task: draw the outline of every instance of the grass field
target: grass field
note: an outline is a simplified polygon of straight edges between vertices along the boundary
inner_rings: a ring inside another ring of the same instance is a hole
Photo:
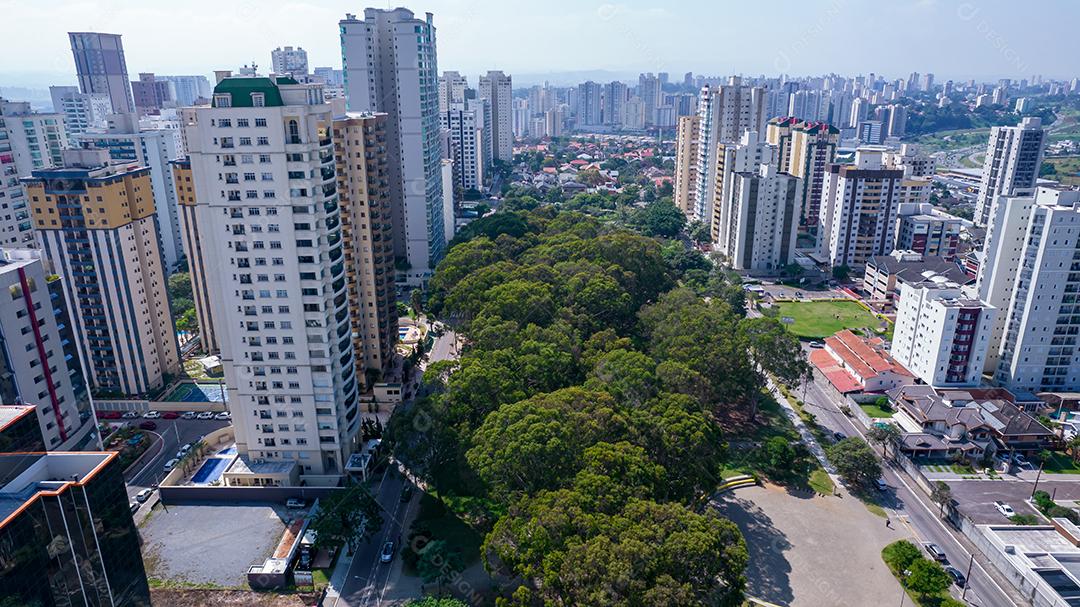
[[[975,145],[985,145],[989,137],[990,128],[969,129],[944,131],[919,136],[915,140],[919,145],[920,149],[928,153],[969,147]]]
[[[843,329],[867,329],[876,332],[883,322],[855,301],[816,301],[812,302],[781,302],[777,304],[780,320],[792,319],[791,323],[784,321],[789,331],[801,338],[819,339],[832,335]]]
[[[1045,175],[1045,177],[1058,180],[1067,185],[1080,185],[1080,158],[1076,157],[1049,157],[1044,160],[1044,164],[1054,168],[1054,174]]]
[[[895,412],[890,409],[884,409],[873,403],[860,403],[859,405],[867,415],[873,418],[891,418]]]
[[[1080,474],[1080,465],[1073,461],[1071,457],[1062,453],[1057,452],[1053,452],[1052,457],[1044,464],[1043,471],[1048,473],[1069,474]]]

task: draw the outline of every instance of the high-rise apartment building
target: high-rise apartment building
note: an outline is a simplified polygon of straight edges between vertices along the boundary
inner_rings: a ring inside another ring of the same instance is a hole
[[[890,353],[897,361],[927,384],[936,388],[959,387],[976,387],[980,385],[990,342],[990,335],[998,309],[965,293],[958,285],[940,276],[932,276],[924,281],[915,283],[901,282],[897,309],[897,318]]]
[[[643,101],[638,96],[631,96],[625,103],[623,115],[622,128],[628,130],[644,130],[646,126],[646,110]]]
[[[24,188],[19,181],[20,176],[27,176],[34,170],[53,166],[61,162],[61,151],[68,144],[63,115],[58,113],[42,114],[32,112],[27,102],[9,102],[0,97],[0,246],[37,247]]]
[[[398,330],[395,286],[389,174],[386,141],[386,114],[350,114],[335,118],[333,125],[338,189],[341,211],[343,246],[346,269],[356,376],[362,391],[370,391],[372,382],[392,369]],[[452,201],[449,225],[453,226]],[[450,230],[448,239],[454,235]]]
[[[656,120],[656,108],[662,104],[662,84],[659,78],[651,73],[644,73],[639,75],[639,79],[637,95],[642,101],[645,118],[645,125],[648,126],[654,125]]]
[[[900,138],[906,135],[907,115],[907,109],[904,105],[894,104],[886,107],[888,116],[887,125],[887,129],[888,137],[893,137]]]
[[[675,163],[674,202],[688,217],[692,217],[696,209],[695,198],[696,194],[698,157],[697,140],[700,117],[696,116],[683,116],[679,118],[677,131]]]
[[[36,232],[53,270],[63,279],[65,298],[79,344],[80,355],[89,384],[99,392],[141,396],[163,385],[165,376],[179,371],[179,356],[173,320],[167,296],[166,283],[149,169],[111,162],[106,150],[64,150],[62,167],[34,171],[25,181]]]
[[[5,304],[0,307],[0,403],[19,403],[37,405],[35,416],[46,449],[60,451],[80,450],[96,439],[95,428],[96,424],[78,354],[72,341],[71,320],[67,313],[60,281],[46,273],[39,251],[26,249],[0,249],[0,292],[5,295]]]
[[[349,304],[349,289],[333,132],[335,112],[323,99],[321,84],[300,84],[288,77],[232,76],[226,73],[214,88],[212,105],[183,109],[195,208],[185,208],[187,229],[196,233],[205,264],[196,259],[191,266],[205,290],[223,366],[240,458],[225,474],[229,484],[265,485],[310,484],[336,484],[343,472],[361,421]],[[351,189],[369,186],[363,174],[352,175]],[[354,154],[360,152],[360,133],[352,133]],[[255,172],[255,182],[245,180],[248,172]],[[350,164],[366,160],[354,157]]]
[[[172,83],[175,96],[175,100],[178,107],[182,107],[194,105],[201,100],[209,101],[211,93],[211,88],[208,80],[205,76],[199,75],[182,75],[178,76],[159,76],[158,78],[162,80],[166,80]]]
[[[974,217],[975,225],[986,226],[992,214],[991,206],[999,196],[1022,196],[1032,192],[1036,184],[1046,145],[1046,134],[1038,117],[1028,117],[1016,126],[993,127],[988,142]]]
[[[278,75],[301,76],[307,75],[309,73],[307,52],[300,47],[285,46],[276,48],[271,52],[272,66],[273,73]]]
[[[199,329],[199,336],[203,350],[213,355],[220,351],[213,315],[213,309],[210,300],[208,265],[214,263],[215,258],[208,245],[203,244],[204,232],[214,229],[198,212],[190,160],[186,157],[171,162],[173,181],[176,191],[179,222],[192,290],[192,297]]]
[[[513,104],[512,113],[513,111],[512,126],[513,134],[515,138],[523,138],[530,135],[529,128],[529,124],[532,116],[529,108],[527,99],[518,98],[513,100]]]
[[[512,162],[513,152],[512,111],[512,78],[500,71],[488,71],[486,75],[479,77],[478,98],[488,100],[491,107],[491,138],[492,144],[491,157],[484,160],[489,163],[494,160]]]
[[[904,172],[900,169],[890,169],[882,167],[882,150],[861,148],[856,151],[855,163],[851,165],[829,165],[824,192],[832,198],[823,198],[822,225],[823,243],[828,243],[827,255],[832,266],[862,266],[869,257],[887,254],[893,249],[896,220],[899,204],[906,199],[901,191]]]
[[[925,256],[940,257],[949,260],[954,259],[958,251],[962,222],[960,218],[936,209],[930,203],[902,203],[898,209],[895,249],[920,253]]]
[[[726,252],[728,264],[736,270],[775,272],[794,260],[799,214],[799,179],[787,174],[777,172],[775,163],[763,163],[754,171],[734,173],[725,189],[726,204],[730,205],[727,234],[728,242],[722,247]]]
[[[94,32],[70,32],[69,37],[80,88],[83,93],[103,93],[109,96],[113,113],[130,113],[136,111],[131,90],[123,47],[120,35]]]
[[[580,129],[598,126],[603,124],[602,115],[602,85],[592,81],[587,81],[577,86],[576,112],[576,127]]]
[[[622,126],[625,113],[625,106],[626,102],[629,97],[629,88],[624,82],[618,81],[613,81],[604,86],[603,97],[603,121],[605,125],[611,126],[617,128]]]
[[[906,177],[915,178],[932,178],[936,173],[936,158],[920,151],[916,146],[905,143],[900,146],[899,150],[886,151],[883,155],[883,165],[892,168],[904,168]]]
[[[716,152],[718,144],[739,142],[745,131],[765,132],[764,112],[765,88],[743,85],[739,77],[731,77],[728,84],[712,87],[704,87],[701,92],[698,109],[698,163],[695,202],[697,206],[693,218],[707,222],[711,214],[708,208],[715,196]]]
[[[757,174],[763,164],[776,166],[777,149],[767,144],[756,131],[746,131],[737,143],[720,143],[715,146],[714,174],[710,177],[714,182],[713,189],[714,199],[703,205],[707,214],[705,222],[709,225],[712,240],[716,245],[716,249],[731,260],[735,254],[735,246],[739,238],[739,218],[737,206],[740,202],[732,199],[733,181],[738,174]]]
[[[441,115],[441,126],[448,136],[447,141],[449,149],[445,150],[444,157],[453,161],[455,198],[459,200],[466,190],[480,190],[483,186],[484,168],[488,163],[484,153],[482,124],[478,124],[476,110],[465,110],[463,104],[456,104]]]
[[[440,114],[449,110],[452,105],[457,104],[464,104],[468,87],[466,78],[456,71],[444,71],[438,80],[439,91],[439,108]]]
[[[99,93],[86,94],[79,91],[78,87],[72,86],[49,86],[54,111],[63,114],[65,129],[69,138],[69,143],[74,144],[74,136],[90,130],[105,128],[107,115],[112,114],[111,102],[107,95]]]
[[[825,123],[801,121],[794,118],[774,118],[767,124],[766,141],[778,148],[778,171],[800,179],[799,206],[799,224],[815,232],[819,221],[825,176],[828,165],[834,161],[839,138],[839,130]]]
[[[149,169],[161,243],[162,258],[166,274],[171,274],[185,255],[183,246],[174,178],[169,162],[183,156],[180,131],[166,129],[142,130],[135,114],[115,114],[109,116],[106,129],[102,132],[85,133],[75,137],[80,146],[107,150],[111,159],[116,162],[133,163]]]
[[[425,19],[418,19],[407,9],[384,10],[368,8],[361,20],[350,14],[340,24],[341,39],[348,109],[355,112],[385,112],[389,117],[386,132],[393,209],[395,253],[410,268],[402,273],[409,284],[424,284],[445,252],[437,75],[436,36],[432,15],[428,13]]]
[[[153,73],[139,73],[139,79],[131,82],[131,88],[137,113],[140,115],[159,114],[161,109],[176,104],[176,93],[173,83],[169,80],[156,78]]]

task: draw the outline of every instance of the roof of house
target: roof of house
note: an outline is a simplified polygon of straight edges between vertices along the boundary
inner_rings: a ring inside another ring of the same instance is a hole
[[[948,281],[963,285],[973,280],[955,261],[951,261],[935,256],[924,256],[916,261],[908,261],[900,260],[891,255],[872,256],[867,262],[867,268],[883,273],[896,276],[898,281],[910,283],[916,283],[924,280],[926,272],[931,272],[936,275],[944,277]]]
[[[861,391],[862,387],[856,378],[849,373],[825,350],[817,349],[810,352],[809,361],[819,370],[840,393],[844,394]]]
[[[983,391],[950,390],[939,393],[930,386],[920,385],[898,387],[888,393],[891,399],[906,410],[915,420],[923,424],[941,422],[949,426],[961,424],[969,431],[979,427],[985,427],[1004,437],[1023,435],[1052,436],[1053,432],[1046,428],[1033,417],[1009,401],[1002,399],[972,399],[972,392]]]
[[[214,87],[213,95],[227,94],[231,96],[230,107],[254,107],[252,93],[262,93],[264,97],[264,107],[279,107],[284,105],[278,86],[282,84],[298,84],[293,78],[279,77],[276,81],[268,77],[230,77],[222,80]],[[214,107],[218,107],[215,100]]]
[[[826,347],[850,369],[857,375],[863,378],[874,377],[883,373],[890,372],[913,377],[912,373],[898,363],[884,351],[884,342],[879,338],[873,338],[869,339],[858,336],[849,330],[843,330],[825,339]]]

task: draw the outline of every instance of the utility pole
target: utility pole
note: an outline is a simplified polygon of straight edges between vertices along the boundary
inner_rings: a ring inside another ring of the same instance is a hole
[[[1041,478],[1041,474],[1043,470],[1044,462],[1040,462],[1040,466],[1037,475],[1031,494],[1032,499],[1036,491],[1038,484]]]
[[[974,556],[972,553],[969,557],[969,564],[967,570],[965,582],[961,597],[961,600],[964,600],[966,595],[967,590],[970,584],[970,579]]]

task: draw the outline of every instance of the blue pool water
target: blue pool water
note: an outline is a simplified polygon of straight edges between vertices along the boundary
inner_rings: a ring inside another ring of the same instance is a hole
[[[217,454],[219,455],[232,455],[237,453],[235,446],[231,446],[222,450]]]
[[[207,484],[217,480],[221,476],[231,460],[228,458],[210,458],[202,464],[202,465],[192,478],[192,483],[197,484]]]

